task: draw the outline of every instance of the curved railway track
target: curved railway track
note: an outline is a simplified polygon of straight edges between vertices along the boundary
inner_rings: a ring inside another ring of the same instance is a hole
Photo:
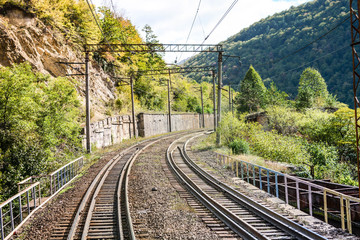
[[[232,188],[220,182],[211,176],[195,164],[186,152],[187,144],[194,136],[189,139],[189,135],[175,141],[168,147],[166,155],[169,166],[179,180],[193,196],[208,209],[229,228],[239,236],[244,239],[326,239],[318,234],[276,213],[259,204]]]
[[[157,138],[143,141],[128,148],[119,153],[106,164],[94,179],[81,200],[79,206],[70,206],[69,213],[72,211],[76,214],[69,214],[64,217],[52,234],[51,239],[108,239],[135,239],[135,235],[132,226],[127,194],[128,177],[132,165],[138,155],[145,149],[151,145],[168,137]]]

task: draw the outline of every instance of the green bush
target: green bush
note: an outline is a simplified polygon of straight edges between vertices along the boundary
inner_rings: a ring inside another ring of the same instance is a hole
[[[248,154],[249,152],[249,143],[242,139],[236,139],[231,142],[230,142],[229,146],[231,149],[233,154],[240,154],[240,153],[244,154]]]
[[[281,162],[285,162],[295,164],[299,164],[303,162],[307,162],[309,159],[309,155],[303,146],[304,140],[300,138],[296,137],[284,136],[279,134],[274,131],[265,132],[261,130],[251,134],[250,140],[251,142],[250,147],[251,151],[257,153],[258,155],[268,159],[277,161]]]
[[[301,113],[295,111],[295,109],[292,109],[288,107],[280,106],[272,106],[266,109],[266,110],[269,123],[269,127],[270,127],[278,132],[279,134],[288,135],[297,133],[299,126],[299,122],[303,116],[302,117]]]
[[[0,67],[0,172],[2,173],[0,181],[0,189],[2,188],[4,192],[1,197],[8,196],[16,191],[16,182],[29,176],[49,171],[55,168],[68,158],[72,158],[81,148],[79,136],[80,129],[78,121],[79,111],[79,105],[78,96],[75,87],[68,79],[62,78],[51,78],[45,75],[37,73],[33,73],[29,64],[20,64],[9,67]]]
[[[221,121],[217,129],[220,133],[223,144],[227,146],[236,139],[243,138],[243,139],[247,137],[247,133],[249,132],[249,129],[247,129],[247,126],[251,126],[247,124],[246,125],[243,119],[239,119],[235,117],[230,113],[225,113],[222,117]]]

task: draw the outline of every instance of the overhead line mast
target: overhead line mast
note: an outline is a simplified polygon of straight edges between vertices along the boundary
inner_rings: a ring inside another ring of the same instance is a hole
[[[359,198],[360,196],[360,164],[359,159],[360,149],[359,142],[360,138],[359,134],[360,126],[360,119],[358,113],[360,107],[359,96],[358,90],[360,81],[360,58],[359,54],[360,50],[360,19],[359,15],[360,5],[360,0],[354,1],[355,0],[350,0],[350,5],[351,27],[351,41],[353,65],[353,86],[355,118],[356,143],[357,161],[358,176],[359,188]]]

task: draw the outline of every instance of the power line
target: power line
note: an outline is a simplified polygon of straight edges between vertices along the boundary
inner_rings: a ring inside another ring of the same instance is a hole
[[[191,27],[186,40],[186,44],[187,44],[191,33],[196,19],[198,14],[201,2],[201,0],[199,0],[198,6],[193,20]]]
[[[300,66],[286,71],[274,76],[271,76],[274,78],[291,71],[293,71],[303,67],[310,63],[317,61],[327,56],[340,51],[350,46],[347,45],[341,48],[326,54],[322,56],[311,61],[307,62]]]
[[[91,6],[91,5],[95,6],[92,1],[93,0],[90,0],[90,2],[89,4],[89,0],[86,0],[88,6],[95,21],[102,35],[105,42],[113,52],[113,48],[109,42],[106,38],[104,33],[95,14],[96,12]],[[117,53],[116,54],[118,57],[122,57]],[[123,40],[125,43],[125,39],[123,35]],[[131,59],[130,60],[132,63]]]
[[[239,0],[234,0],[234,1],[226,11],[221,18],[210,32],[204,39],[202,43],[200,45],[204,44],[204,43],[210,36],[214,31],[220,24],[229,13],[236,4],[238,1]],[[192,56],[193,57],[195,54],[192,55]]]
[[[201,28],[202,28],[203,35],[204,39],[206,36],[202,22],[200,16],[198,18]]]
[[[279,59],[275,61],[269,62],[273,64],[274,64],[279,62],[303,50],[314,43],[320,40],[339,27],[346,21],[350,19],[350,16],[348,16],[335,26],[328,31],[323,34],[317,38],[300,48]]]
[[[185,45],[186,44],[187,44],[193,28],[194,24],[198,14],[201,2],[201,0],[199,0],[198,6],[193,20],[192,23],[190,30],[187,37]],[[181,52],[179,59],[180,62],[181,60],[182,54]]]
[[[87,3],[91,13],[100,31],[104,38],[105,40],[105,37],[102,29],[92,8],[91,5],[95,5],[92,3],[92,0],[90,0],[91,4],[90,5],[89,0],[86,0]]]
[[[110,0],[111,6],[113,8],[113,12],[116,13],[115,7],[113,1],[114,0]]]
[[[202,45],[210,36],[219,25],[229,13],[238,1],[239,0],[234,0],[234,1],[224,14],[214,27],[210,32],[205,38],[203,42],[202,41]]]

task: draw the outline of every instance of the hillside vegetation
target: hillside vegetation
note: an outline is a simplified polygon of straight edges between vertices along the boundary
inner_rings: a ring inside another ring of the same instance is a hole
[[[354,110],[349,109],[345,104],[336,101],[332,95],[328,92],[326,84],[320,73],[312,68],[307,68],[302,72],[298,89],[298,95],[295,101],[287,99],[287,94],[278,90],[275,85],[271,84],[270,88],[266,88],[261,77],[251,65],[240,85],[240,91],[236,98],[237,117],[230,114],[225,115],[219,126],[223,147],[231,149],[234,154],[245,153],[250,153],[278,162],[285,162],[297,166],[296,174],[304,177],[318,179],[329,179],[335,182],[344,184],[357,185],[355,124],[354,123]],[[249,112],[255,111],[261,111],[266,120],[262,120],[262,125],[247,118]]]
[[[262,77],[268,87],[270,78],[280,90],[285,91],[293,100],[297,95],[297,88],[302,71],[309,66],[318,70],[324,78],[327,84],[329,92],[337,96],[338,100],[353,107],[352,82],[352,61],[350,44],[351,40],[349,14],[349,1],[339,0],[315,0],[290,9],[261,20],[223,42],[225,54],[241,56],[242,65],[238,65],[238,59],[230,58],[224,62],[224,83],[239,87],[239,84],[251,64]],[[211,65],[216,63],[218,56],[202,53],[187,61],[184,65]],[[339,24],[341,25],[319,40],[300,51],[288,57],[287,56],[297,50],[302,48],[312,41],[319,38]],[[188,74],[198,81],[205,77],[195,74]],[[233,23],[235,28],[237,23]]]

